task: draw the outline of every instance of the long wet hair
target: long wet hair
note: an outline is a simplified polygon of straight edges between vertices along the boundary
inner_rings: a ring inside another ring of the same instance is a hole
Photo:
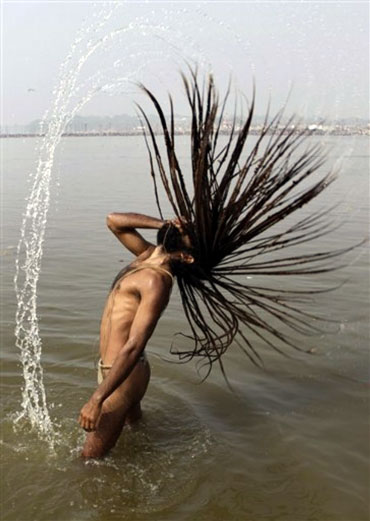
[[[192,243],[195,262],[176,274],[183,307],[191,332],[187,337],[192,339],[191,347],[183,349],[173,346],[171,350],[184,362],[196,357],[208,363],[208,375],[214,362],[218,362],[224,375],[222,356],[231,345],[237,346],[257,365],[263,365],[261,356],[250,336],[258,337],[265,345],[284,354],[284,346],[303,351],[295,339],[297,333],[309,334],[317,330],[312,317],[298,307],[303,295],[314,291],[289,291],[282,286],[283,275],[319,274],[333,269],[332,260],[344,250],[302,253],[291,252],[291,248],[327,234],[328,224],[325,219],[328,209],[309,214],[288,224],[287,218],[320,194],[336,177],[330,172],[324,175],[317,172],[325,160],[319,152],[319,145],[306,145],[307,131],[297,131],[293,118],[283,123],[282,111],[270,119],[267,113],[258,136],[251,143],[249,138],[255,103],[255,94],[242,120],[238,118],[236,109],[227,136],[221,140],[225,111],[230,89],[221,101],[211,75],[200,84],[196,70],[190,69],[189,75],[181,74],[191,114],[191,178],[183,173],[176,151],[175,140],[175,119],[172,97],[169,97],[170,116],[168,122],[156,97],[144,86],[140,86],[153,103],[160,120],[166,153],[164,158],[159,146],[162,136],[157,136],[144,110],[138,107],[148,129],[144,136],[148,151],[155,196],[159,213],[163,219],[158,188],[159,179],[175,215],[185,218]],[[263,287],[249,280],[257,276],[276,277],[280,284]]]

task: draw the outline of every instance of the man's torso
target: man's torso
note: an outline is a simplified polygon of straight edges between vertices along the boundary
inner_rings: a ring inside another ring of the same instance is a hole
[[[106,301],[102,317],[100,329],[100,355],[105,365],[111,365],[114,361],[119,351],[124,345],[129,337],[130,329],[138,309],[143,299],[145,299],[153,277],[159,277],[167,279],[164,291],[162,297],[167,303],[170,295],[172,284],[168,284],[168,275],[161,273],[156,269],[142,266],[136,263],[132,263],[126,270],[123,270],[122,276],[117,278]]]

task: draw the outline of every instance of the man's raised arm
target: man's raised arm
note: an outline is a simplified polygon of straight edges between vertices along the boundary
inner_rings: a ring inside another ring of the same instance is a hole
[[[157,218],[135,213],[118,213],[114,212],[109,214],[107,217],[107,225],[125,247],[137,256],[141,254],[149,248],[155,246],[144,239],[144,237],[136,231],[136,228],[149,229],[160,229],[165,222],[162,220]]]

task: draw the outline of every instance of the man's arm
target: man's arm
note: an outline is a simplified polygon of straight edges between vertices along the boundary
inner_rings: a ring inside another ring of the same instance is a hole
[[[151,336],[163,310],[167,305],[170,294],[168,286],[160,279],[154,277],[149,283],[138,309],[131,327],[129,338],[119,352],[110,370],[108,375],[98,387],[90,399],[81,410],[79,421],[81,427],[88,431],[95,430],[101,414],[101,410],[104,400],[110,396],[123,382],[129,375],[137,362],[147,342]]]
[[[150,247],[154,247],[154,245],[144,239],[144,237],[136,231],[136,228],[149,229],[160,229],[165,222],[162,220],[157,218],[135,213],[110,213],[107,217],[107,225],[125,247],[137,256],[141,254]]]

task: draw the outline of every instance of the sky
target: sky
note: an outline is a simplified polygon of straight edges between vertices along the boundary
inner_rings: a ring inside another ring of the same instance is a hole
[[[198,64],[201,72],[212,72],[222,94],[231,78],[234,91],[250,100],[254,81],[257,95],[257,113],[263,114],[269,101],[275,111],[288,101],[288,110],[300,117],[334,119],[359,117],[368,119],[369,63],[369,6],[367,1],[234,1],[188,2],[132,1],[109,3],[81,1],[32,1],[2,0],[2,54],[1,61],[2,125],[24,124],[42,117],[55,101],[57,91],[61,92],[62,81],[72,75],[74,79],[63,89],[70,89],[69,104],[63,110],[82,115],[96,115],[135,114],[135,102],[142,103],[143,97],[136,82],[142,82],[156,93],[163,102],[169,91],[173,95],[177,114],[186,113],[186,103],[179,74],[188,62]],[[70,58],[61,73],[61,65],[69,54]],[[77,75],[76,68],[79,61],[83,64]],[[91,96],[91,89],[99,90]]]

